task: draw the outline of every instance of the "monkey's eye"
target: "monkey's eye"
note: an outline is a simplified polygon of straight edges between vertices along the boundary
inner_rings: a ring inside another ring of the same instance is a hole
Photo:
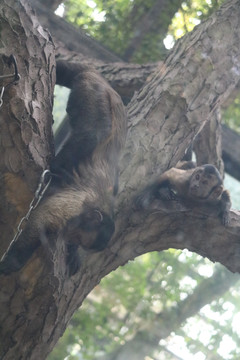
[[[101,212],[99,210],[95,209],[94,212],[94,213],[100,223],[101,222],[103,221],[103,216]]]
[[[209,184],[208,183],[207,179],[206,181],[205,179],[202,183],[205,185]]]
[[[200,175],[198,173],[195,178],[197,179],[195,180],[199,180],[200,179]]]

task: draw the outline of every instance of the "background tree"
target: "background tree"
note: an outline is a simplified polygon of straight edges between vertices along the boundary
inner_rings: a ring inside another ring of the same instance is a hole
[[[22,271],[7,277],[1,275],[1,355],[3,359],[11,359],[17,356],[30,359],[45,358],[61,334],[75,309],[79,306],[87,294],[105,275],[134,257],[150,251],[167,249],[173,247],[181,249],[186,247],[215,261],[219,261],[233,271],[239,271],[238,240],[238,212],[231,212],[231,227],[223,229],[218,220],[212,213],[208,218],[205,214],[171,204],[166,210],[161,203],[155,208],[145,212],[134,211],[134,197],[153,177],[156,172],[161,172],[174,165],[181,158],[192,139],[237,84],[239,71],[239,41],[238,37],[239,5],[237,1],[230,1],[210,19],[179,41],[162,66],[156,67],[156,71],[143,88],[136,94],[128,105],[129,123],[129,134],[121,165],[121,186],[116,209],[116,233],[108,249],[101,254],[87,254],[79,274],[73,279],[65,278],[61,272],[61,241],[55,244],[53,250],[55,261],[48,257],[44,248],[38,249]],[[22,81],[15,87],[4,93],[4,105],[1,109],[1,125],[6,139],[2,144],[3,162],[1,167],[3,200],[1,205],[3,241],[1,245],[4,253],[18,223],[25,212],[32,196],[31,192],[36,186],[42,169],[46,167],[52,154],[51,123],[51,98],[54,75],[54,60],[51,39],[42,29],[25,0],[0,4],[1,21],[4,25],[1,37],[4,41],[1,53],[7,55],[16,51]],[[122,68],[126,73],[126,64],[108,67],[108,77],[113,79]],[[105,60],[109,53],[92,42],[95,46],[89,53],[98,53],[97,59]],[[59,44],[56,36],[57,53],[69,58],[77,56]],[[2,60],[2,74],[8,73],[7,64]],[[86,47],[86,37],[81,34],[83,41],[79,46]],[[91,59],[92,63],[101,68],[101,64]],[[21,198],[17,195],[21,185]],[[64,24],[59,20],[59,28]],[[80,61],[85,57],[80,55]]]

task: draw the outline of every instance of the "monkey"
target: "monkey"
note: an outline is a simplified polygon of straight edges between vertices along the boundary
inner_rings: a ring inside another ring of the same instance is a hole
[[[93,68],[75,63],[67,63],[64,61],[58,61],[56,73],[58,84],[71,88],[71,92],[68,101],[67,108],[67,112],[71,130],[71,135],[54,161],[51,168],[53,172],[60,173],[62,177],[65,173],[65,180],[72,175],[74,170],[79,172],[79,163],[89,162],[90,157],[95,162],[104,157],[114,172],[115,182],[113,188],[115,194],[117,193],[118,185],[118,169],[116,165],[120,151],[125,141],[126,129],[126,115],[124,107],[120,97],[100,75],[95,72]]]
[[[144,189],[137,197],[135,201],[137,208],[148,208],[154,199],[171,200],[181,200],[189,205],[196,205],[198,206],[202,204],[218,207],[220,214],[222,223],[225,227],[229,224],[230,220],[229,212],[231,207],[231,201],[229,192],[223,188],[223,184],[221,176],[219,172],[215,166],[208,164],[196,167],[193,162],[184,162],[177,164],[178,167],[172,168],[162,174],[151,184]]]
[[[114,217],[114,199],[118,190],[118,162],[121,150],[125,144],[127,119],[125,108],[120,97],[104,79],[92,68],[86,65],[58,60],[56,66],[56,83],[71,89],[67,105],[67,113],[71,130],[70,135],[53,161],[50,167],[52,178],[49,188],[37,208],[32,212],[23,232],[5,255],[0,263],[0,274],[6,275],[19,270],[23,267],[35,251],[42,243],[46,248],[46,242],[56,241],[60,236],[64,237],[66,245],[66,264],[69,276],[74,275],[79,270],[81,262],[78,253],[79,246],[88,251],[101,251],[106,248],[115,230]]]

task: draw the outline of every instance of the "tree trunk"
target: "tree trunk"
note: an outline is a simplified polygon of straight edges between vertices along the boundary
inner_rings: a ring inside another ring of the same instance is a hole
[[[10,74],[14,72],[13,64],[7,65],[4,56],[8,58],[11,54],[15,56],[19,73],[21,77],[17,84],[8,86],[12,79],[6,79],[0,80],[1,86],[5,86],[5,91],[3,95],[3,104],[0,110],[0,128],[2,136],[1,143],[1,160],[0,165],[1,181],[1,201],[0,210],[1,216],[0,229],[2,236],[0,248],[0,256],[2,256],[15,232],[16,227],[22,216],[26,214],[31,201],[42,171],[46,169],[54,152],[51,126],[52,122],[53,89],[55,82],[55,73],[54,68],[55,60],[52,43],[48,33],[40,27],[30,8],[26,3],[3,0],[0,5],[1,35],[2,42],[1,53],[0,74]]]
[[[174,49],[164,63],[128,105],[129,123],[129,133],[121,164],[120,190],[116,206],[116,230],[108,248],[100,253],[92,253],[80,249],[83,259],[79,273],[71,277],[66,276],[64,239],[60,237],[52,245],[44,242],[35,252],[23,269],[8,276],[0,275],[1,297],[0,359],[45,359],[65,329],[73,313],[96,284],[108,273],[139,255],[151,251],[161,251],[171,247],[179,249],[187,248],[211,259],[220,262],[232,271],[240,271],[239,216],[237,212],[231,212],[231,225],[224,229],[215,213],[203,208],[187,208],[181,203],[158,201],[153,203],[149,209],[142,211],[135,209],[135,195],[159,173],[176,164],[194,137],[239,80],[240,74],[240,5],[238,0],[230,0],[218,12],[177,43]],[[25,186],[22,196],[26,195],[31,198],[27,189],[35,190],[40,172],[47,167],[51,153],[51,124],[52,86],[54,82],[54,52],[48,33],[41,28],[25,0],[3,0],[0,6],[1,21],[5,24],[1,35],[5,46],[1,50],[6,56],[16,52],[22,81],[15,88],[5,94],[0,123],[6,139],[15,140],[1,143],[5,159],[1,169],[3,176],[8,172],[15,178],[20,177]],[[16,211],[14,226],[24,213],[23,208],[19,209],[15,199],[19,190],[19,184],[13,181],[11,200],[8,196],[11,182],[8,178],[5,185],[6,204],[9,210],[9,203]],[[5,250],[12,238],[11,232],[2,230]],[[9,226],[11,214],[5,213],[3,226]],[[14,162],[16,152],[22,161]],[[14,148],[14,157],[9,156]],[[2,67],[3,74],[6,69]]]

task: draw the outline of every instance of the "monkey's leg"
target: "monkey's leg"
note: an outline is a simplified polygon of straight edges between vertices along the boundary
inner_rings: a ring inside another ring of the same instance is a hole
[[[225,226],[229,225],[230,221],[230,215],[231,201],[229,192],[226,190],[224,190],[221,197],[221,216],[222,224]]]
[[[30,258],[33,253],[40,244],[40,242],[36,239],[30,243],[29,244],[28,240],[23,232],[16,242],[11,247],[6,254],[3,259],[0,263],[0,274],[4,274],[7,275],[13,272],[15,272],[21,269],[26,263]]]

